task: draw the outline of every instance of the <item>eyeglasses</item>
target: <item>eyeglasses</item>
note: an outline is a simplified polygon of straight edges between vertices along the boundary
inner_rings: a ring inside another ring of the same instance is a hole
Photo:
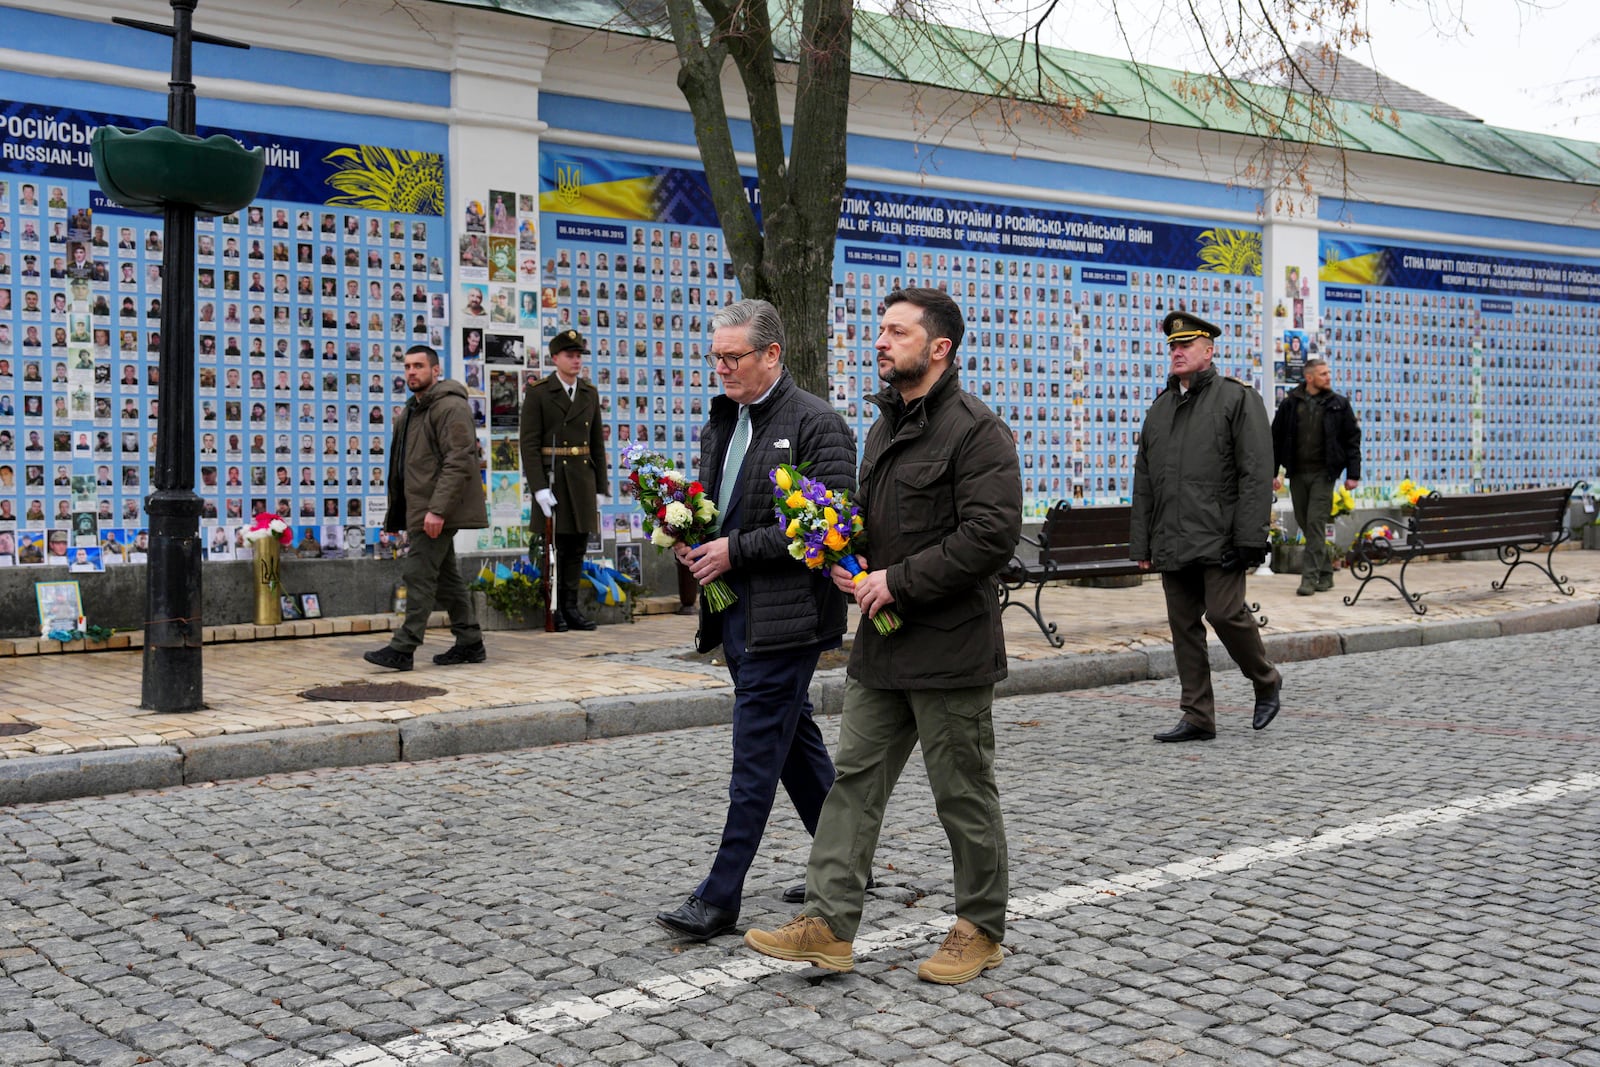
[[[714,368],[721,363],[726,363],[730,369],[736,369],[740,360],[763,349],[753,348],[745,352],[737,354],[730,354],[711,352],[705,353],[705,359],[708,365]]]

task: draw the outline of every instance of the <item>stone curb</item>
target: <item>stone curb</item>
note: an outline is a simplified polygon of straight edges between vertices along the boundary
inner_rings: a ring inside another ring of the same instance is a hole
[[[14,805],[171,787],[184,784],[182,753],[172,745],[49,756],[27,757],[0,761],[0,805]]]
[[[335,725],[193,739],[172,744],[53,756],[29,756],[0,761],[0,805],[38,803],[314,769],[413,761],[730,723],[733,709],[732,690],[634,695],[467,710],[400,721]],[[1275,662],[1291,662],[1390,649],[1576,628],[1600,623],[1600,599],[1542,606],[1485,618],[1263,635]],[[1170,645],[1153,645],[1139,650],[1066,656],[1012,663],[1009,677],[996,686],[997,697],[1032,695],[1171,678],[1175,673]],[[818,714],[835,715],[842,709],[844,671],[838,668],[815,676],[810,696]],[[1214,668],[1229,662],[1214,640],[1211,646]]]
[[[587,735],[586,712],[574,702],[549,702],[445,713],[408,720],[398,724],[401,761],[416,761],[479,753],[494,752],[585,740]]]

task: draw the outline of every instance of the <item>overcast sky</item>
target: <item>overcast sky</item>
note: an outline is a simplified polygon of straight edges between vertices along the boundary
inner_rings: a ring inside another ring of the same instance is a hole
[[[1600,144],[1600,4],[1593,0],[1365,0],[1365,24],[1372,38],[1365,46],[1345,50],[1353,58],[1413,88],[1476,115],[1492,125],[1556,134]],[[1101,55],[1128,57],[1154,63],[1192,70],[1209,69],[1201,38],[1187,12],[1189,0],[1059,0],[1045,31],[1047,43]],[[990,13],[999,7],[1044,9],[1050,0],[965,0]],[[920,0],[937,19],[949,15],[963,0]],[[1202,13],[1238,9],[1225,0],[1193,0]],[[1112,12],[1120,13],[1128,40],[1120,35]],[[887,6],[888,0],[865,0],[873,6]]]

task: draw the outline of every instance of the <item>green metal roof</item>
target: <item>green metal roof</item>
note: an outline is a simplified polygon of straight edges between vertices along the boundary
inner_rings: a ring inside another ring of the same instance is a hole
[[[1181,127],[1214,130],[1254,138],[1271,137],[1526,178],[1600,186],[1600,144],[1414,112],[1379,110],[1367,103],[1339,100],[1326,102],[1327,118],[1311,121],[1302,94],[1292,99],[1284,89],[1240,81],[1223,86],[1201,74],[1050,47],[1035,48],[1018,40],[857,9],[852,66],[855,75],[991,96],[1002,95],[1045,106],[1080,103],[1091,113]],[[437,3],[493,10],[593,30],[670,40],[662,0],[432,0]],[[792,51],[795,31],[786,0],[770,0],[780,56]]]

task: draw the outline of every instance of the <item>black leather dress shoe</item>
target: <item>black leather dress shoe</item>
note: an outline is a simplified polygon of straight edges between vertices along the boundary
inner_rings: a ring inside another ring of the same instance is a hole
[[[1216,737],[1215,733],[1201,729],[1186,720],[1180,720],[1179,724],[1170,730],[1153,735],[1155,741],[1162,742],[1210,741]]]
[[[709,904],[695,895],[690,895],[684,904],[674,911],[657,913],[656,922],[674,934],[690,940],[704,941],[719,935],[735,931],[739,913],[735,910],[727,910]]]
[[[804,904],[806,897],[806,887],[804,883],[788,887],[782,894],[783,902],[790,904]],[[876,884],[870,874],[864,889],[869,890],[876,888]]]
[[[597,624],[583,615],[576,609],[564,609],[559,613],[564,619],[567,627],[561,627],[558,621],[558,629],[567,628],[580,631],[592,631],[597,628]]]
[[[1281,680],[1267,693],[1257,695],[1255,703],[1252,724],[1255,730],[1261,730],[1270,724],[1279,712],[1281,707],[1281,689],[1282,685]]]
[[[562,609],[556,609],[552,614],[554,632],[566,632],[570,629]]]

